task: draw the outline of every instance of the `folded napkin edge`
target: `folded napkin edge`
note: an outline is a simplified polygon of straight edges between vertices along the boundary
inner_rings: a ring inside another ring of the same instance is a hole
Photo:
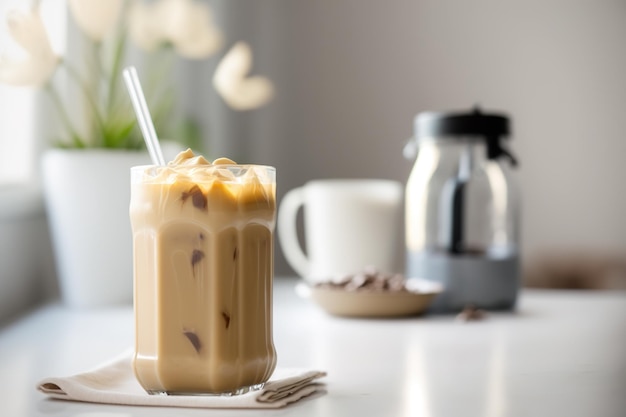
[[[129,359],[110,361],[89,371],[63,377],[48,377],[40,380],[35,388],[48,398],[53,399],[105,404],[205,408],[281,408],[305,398],[308,400],[326,394],[325,383],[316,381],[327,375],[326,371],[301,368],[278,368],[262,390],[238,396],[228,397],[179,396],[149,396],[130,375]],[[112,368],[117,368],[113,374],[109,373],[107,385],[94,384],[97,380],[93,377]],[[266,397],[261,400],[259,396]]]
[[[50,382],[41,382],[37,384],[37,389],[45,394],[49,394],[62,395],[66,396],[68,395],[58,384]]]

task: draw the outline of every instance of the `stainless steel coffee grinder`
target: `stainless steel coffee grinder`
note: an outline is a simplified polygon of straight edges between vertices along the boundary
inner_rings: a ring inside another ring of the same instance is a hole
[[[414,135],[405,149],[405,155],[412,149],[417,151],[417,157],[406,186],[406,242],[407,254],[406,276],[423,278],[441,283],[445,289],[431,307],[431,312],[457,312],[469,306],[490,310],[514,308],[520,283],[519,224],[519,193],[514,183],[511,168],[516,166],[516,160],[504,145],[510,134],[510,121],[506,115],[483,113],[476,108],[469,112],[428,112],[417,114],[414,124]]]

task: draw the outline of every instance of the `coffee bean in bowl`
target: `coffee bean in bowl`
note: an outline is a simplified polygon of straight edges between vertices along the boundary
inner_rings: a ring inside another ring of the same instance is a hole
[[[319,283],[316,286],[324,288],[341,289],[348,291],[401,291],[406,290],[405,285],[405,277],[401,274],[382,273],[372,268],[368,268],[363,271],[355,274],[348,274],[332,278],[331,280]]]

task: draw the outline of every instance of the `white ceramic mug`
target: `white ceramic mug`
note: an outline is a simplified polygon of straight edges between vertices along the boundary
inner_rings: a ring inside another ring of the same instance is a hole
[[[397,272],[394,267],[397,259],[397,238],[399,230],[402,203],[403,187],[399,182],[379,179],[330,179],[311,181],[301,187],[289,191],[283,198],[279,207],[277,229],[280,244],[287,261],[299,275],[312,283],[326,280],[339,275],[357,273],[368,267],[374,267],[383,272]],[[304,235],[306,247],[306,254],[300,246],[296,224],[297,214],[302,206],[304,214]]]

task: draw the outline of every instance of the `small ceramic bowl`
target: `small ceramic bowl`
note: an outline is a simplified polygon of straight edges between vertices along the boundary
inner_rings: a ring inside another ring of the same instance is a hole
[[[421,315],[428,308],[434,299],[443,289],[441,285],[428,281],[414,278],[406,281],[406,291],[386,291],[364,290],[348,291],[338,288],[319,286],[308,286],[306,291],[312,300],[328,313],[335,316],[373,318],[386,318]]]

